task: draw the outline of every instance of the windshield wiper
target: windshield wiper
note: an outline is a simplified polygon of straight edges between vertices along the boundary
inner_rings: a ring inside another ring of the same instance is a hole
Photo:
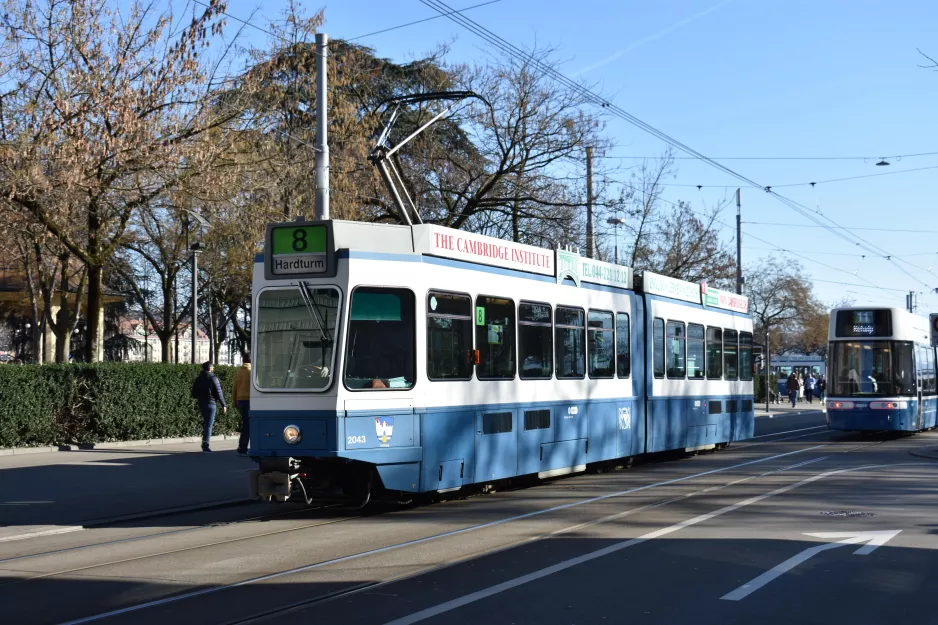
[[[299,281],[300,291],[308,311],[318,327],[320,334],[320,339],[324,346],[332,343],[332,337],[325,329],[319,313],[319,309],[312,296],[308,291],[308,284]]]

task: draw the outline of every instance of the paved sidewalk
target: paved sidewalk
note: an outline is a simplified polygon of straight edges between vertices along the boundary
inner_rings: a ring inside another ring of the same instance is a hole
[[[822,401],[816,400],[813,403],[801,402],[794,409],[789,402],[784,402],[780,404],[769,404],[770,411],[766,412],[764,402],[755,402],[754,407],[756,417],[774,416],[823,411],[824,406]]]
[[[148,513],[168,509],[203,505],[215,502],[248,499],[248,473],[257,466],[252,460],[235,455],[236,440],[213,442],[213,453],[200,453],[200,443],[145,446],[121,449],[74,451],[0,457],[0,543],[15,536],[38,532],[55,533],[58,528],[73,528],[89,522]]]

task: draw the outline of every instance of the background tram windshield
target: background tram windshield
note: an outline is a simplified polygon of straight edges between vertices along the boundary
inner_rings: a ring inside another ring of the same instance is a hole
[[[829,395],[836,397],[854,397],[865,396],[876,397],[913,395],[915,391],[915,374],[913,368],[913,347],[911,342],[897,341],[851,341],[847,342],[830,342],[830,360],[831,366]]]

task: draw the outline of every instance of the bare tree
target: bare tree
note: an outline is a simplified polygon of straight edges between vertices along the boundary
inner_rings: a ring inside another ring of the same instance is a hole
[[[9,91],[2,94],[2,143],[0,149],[0,194],[13,206],[39,220],[88,270],[87,360],[100,360],[103,352],[103,298],[104,270],[123,239],[134,213],[176,183],[187,170],[205,163],[216,144],[198,139],[204,132],[227,121],[205,105],[211,67],[199,59],[212,37],[220,33],[225,2],[209,0],[205,8],[177,18],[171,11],[157,14],[153,5],[134,1],[123,11],[111,8],[105,0],[6,0],[1,28],[4,40],[0,68]],[[81,235],[74,232],[74,211],[80,213]]]

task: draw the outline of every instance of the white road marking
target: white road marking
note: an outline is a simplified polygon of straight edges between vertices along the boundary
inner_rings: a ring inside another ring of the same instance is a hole
[[[786,431],[767,434],[756,436],[751,437],[749,440],[773,436],[777,436],[785,434],[821,429],[826,429],[828,428],[827,424],[822,426],[817,426]]]
[[[867,544],[855,551],[854,555],[868,555],[894,537],[899,534],[901,530],[891,531],[805,533],[805,535],[822,538],[843,538],[843,540],[819,545],[806,549],[725,595],[720,599],[732,601],[738,601],[744,598],[819,553],[842,546],[866,542]]]
[[[681,530],[764,500],[825,478],[847,472],[892,465],[868,465],[866,466],[825,472],[800,481],[719,509],[655,531],[559,563],[545,568],[420,611],[386,623],[385,625],[411,625],[458,608],[585,563]]]
[[[330,565],[354,560],[432,541],[492,527],[516,521],[650,489],[669,485],[697,478],[810,451],[827,446],[817,445],[811,447],[757,459],[725,467],[648,485],[577,501],[502,519],[371,550],[244,580],[230,584],[193,591],[65,622],[58,625],[79,625],[201,596],[211,594],[260,582],[264,582],[290,575],[309,571]]]
[[[84,530],[85,528],[81,526],[64,526],[50,529],[19,534],[8,536],[0,537],[0,543],[9,542],[39,537],[63,534]]]

